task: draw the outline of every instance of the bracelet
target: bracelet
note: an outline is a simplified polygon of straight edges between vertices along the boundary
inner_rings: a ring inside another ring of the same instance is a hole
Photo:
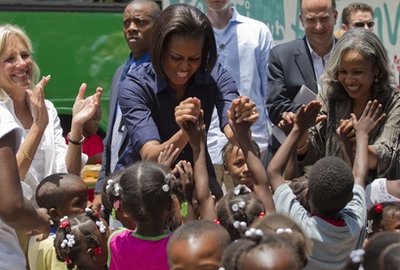
[[[78,141],[71,140],[70,135],[70,134],[69,132],[67,136],[68,142],[69,142],[75,145],[80,145],[84,142],[85,138],[82,134],[81,136],[82,136],[80,140]]]
[[[33,161],[33,157],[32,159],[25,151],[21,149],[22,152],[25,158],[30,159],[28,160]]]

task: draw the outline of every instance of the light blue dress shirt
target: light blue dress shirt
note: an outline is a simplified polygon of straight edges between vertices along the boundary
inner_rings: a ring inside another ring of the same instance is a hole
[[[273,38],[269,29],[264,23],[241,15],[233,8],[233,14],[231,19],[225,29],[214,29],[218,53],[218,59],[224,68],[226,68],[235,81],[240,94],[247,96],[256,103],[260,116],[259,120],[252,127],[252,137],[258,144],[261,151],[266,150],[268,145],[269,131],[269,120],[265,104],[267,95],[267,65],[269,57],[269,52],[273,45]],[[207,139],[208,149],[212,160],[214,164],[222,164],[220,152],[227,141],[226,137],[222,134],[216,111],[214,111]]]

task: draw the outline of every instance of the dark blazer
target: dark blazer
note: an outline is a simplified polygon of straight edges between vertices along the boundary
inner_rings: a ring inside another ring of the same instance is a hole
[[[297,111],[301,104],[297,104],[293,103],[293,100],[303,84],[316,93],[318,90],[317,81],[315,76],[313,64],[310,52],[307,45],[306,39],[304,36],[303,38],[279,45],[271,49],[269,58],[268,73],[268,87],[267,108],[271,122],[276,125],[278,124],[281,119],[284,112],[291,111]]]
[[[119,86],[122,74],[125,68],[126,63],[119,67],[113,75],[110,93],[109,110],[108,122],[107,129],[107,134],[104,140],[104,151],[103,151],[101,168],[98,179],[96,184],[95,193],[101,193],[103,184],[105,177],[111,173],[110,165],[111,161],[111,150],[112,132],[114,127],[116,107],[117,106],[118,98]],[[126,128],[123,132],[123,142],[118,154],[120,156],[124,149],[128,139]]]

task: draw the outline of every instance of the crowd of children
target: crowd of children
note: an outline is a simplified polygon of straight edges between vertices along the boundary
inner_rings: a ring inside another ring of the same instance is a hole
[[[225,147],[226,166],[240,166],[245,168],[232,177],[235,186],[216,203],[211,195],[206,172],[205,149],[205,131],[201,112],[196,123],[188,122],[185,128],[195,157],[193,165],[187,162],[179,162],[171,169],[174,153],[168,146],[159,157],[158,162],[141,161],[116,174],[109,176],[103,188],[103,209],[99,214],[86,206],[87,187],[81,178],[70,174],[54,174],[42,180],[36,191],[36,199],[39,206],[47,209],[52,220],[54,230],[52,236],[43,241],[37,241],[37,237],[31,237],[28,250],[29,269],[88,269],[92,270],[115,269],[169,269],[173,270],[212,269],[362,269],[397,269],[392,266],[398,264],[400,245],[400,234],[394,233],[400,226],[400,208],[397,201],[374,203],[367,214],[365,200],[365,181],[368,171],[367,155],[368,135],[379,121],[381,115],[377,101],[370,101],[359,119],[352,118],[357,138],[353,171],[342,159],[331,157],[323,158],[314,165],[307,178],[294,180],[300,188],[296,188],[287,177],[293,152],[303,133],[316,122],[321,105],[320,101],[313,101],[301,108],[287,138],[274,157],[265,171],[249,131],[254,120],[243,116],[248,112],[238,112],[250,100],[237,98],[233,103],[227,115],[238,144]],[[120,221],[109,224],[109,220]]]

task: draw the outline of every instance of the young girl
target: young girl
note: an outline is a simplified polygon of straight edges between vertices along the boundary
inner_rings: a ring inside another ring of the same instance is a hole
[[[296,250],[302,263],[302,267],[306,266],[308,262],[308,258],[311,253],[312,243],[308,236],[305,235],[303,231],[293,220],[286,216],[282,214],[277,213],[273,213],[258,220],[254,223],[253,227],[257,229],[261,229],[265,233],[276,233],[287,239],[288,241],[292,243]]]
[[[273,269],[298,270],[302,269],[300,259],[292,244],[283,237],[277,234],[263,234],[261,230],[252,228],[246,232],[246,238],[240,239],[230,244],[223,253],[222,264],[225,270],[240,270],[263,269]]]
[[[385,203],[379,203],[370,208],[367,214],[368,221],[367,222],[367,232],[369,238],[375,233],[379,231],[400,231],[400,203],[390,202]]]
[[[133,230],[136,228],[134,221],[126,216],[121,206],[119,180],[123,173],[123,171],[119,171],[109,176],[104,183],[102,192],[101,196],[103,209],[102,213],[104,217],[108,222],[111,232],[121,227],[124,227]]]
[[[274,212],[275,209],[270,190],[266,188],[266,174],[265,169],[260,160],[252,142],[250,133],[251,121],[247,121],[246,113],[242,114],[238,113],[240,107],[250,106],[251,100],[239,99],[235,99],[232,104],[228,113],[228,121],[242,152],[244,165],[246,170],[248,169],[247,173],[242,175],[240,181],[246,185],[239,184],[231,191],[226,194],[220,201],[217,206],[217,215],[220,222],[229,232],[233,240],[241,237],[246,230],[257,217],[264,216],[266,212]],[[257,116],[257,112],[253,112],[252,117]],[[240,118],[244,118],[245,121],[239,121]]]
[[[170,233],[165,230],[165,225],[174,205],[172,195],[177,194],[180,184],[174,176],[170,173],[168,169],[157,163],[150,161],[138,162],[127,168],[119,180],[119,184],[111,183],[109,189],[115,196],[119,197],[121,206],[128,217],[135,221],[137,227],[135,231],[124,229],[119,230],[113,233],[109,240],[109,246],[110,252],[108,260],[108,265],[110,270],[119,269],[168,269],[167,254],[166,248]]]
[[[220,200],[217,205],[217,214],[218,220],[222,226],[226,228],[230,235],[232,241],[242,237],[251,224],[260,217],[265,216],[265,209],[261,202],[256,197],[254,193],[245,185],[238,185],[232,190],[226,193]]]
[[[107,269],[106,265],[108,252],[107,247],[108,229],[107,224],[97,217],[97,216],[92,210],[87,208],[86,213],[82,213],[75,216],[68,217],[66,216],[60,220],[60,224],[55,236],[54,244],[58,260],[63,261],[66,263],[68,269],[74,269],[75,265],[78,269],[101,270]]]

